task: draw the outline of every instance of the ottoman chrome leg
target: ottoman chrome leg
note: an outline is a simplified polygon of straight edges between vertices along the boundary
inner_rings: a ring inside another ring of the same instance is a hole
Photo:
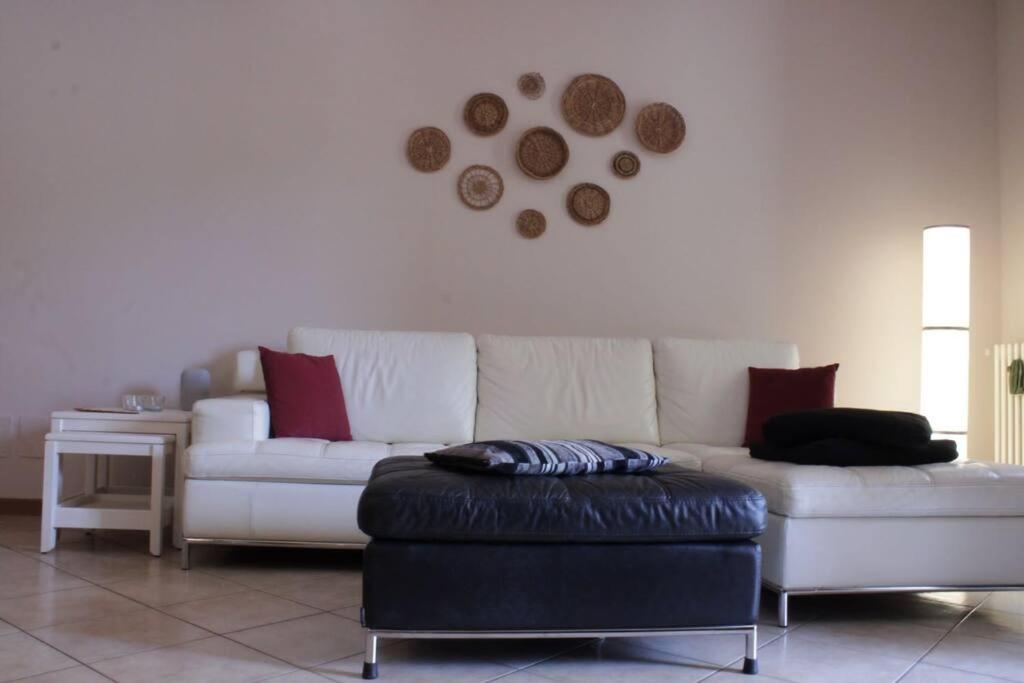
[[[783,628],[788,627],[788,593],[784,590],[780,590],[778,594],[778,625]]]
[[[181,549],[181,570],[189,570],[190,566],[189,543],[183,539]]]
[[[743,674],[758,674],[757,653],[757,629],[756,625],[746,635],[746,650],[743,668]]]
[[[377,651],[378,645],[378,636],[371,631],[367,631],[366,639],[364,665],[363,666],[362,678],[369,680],[376,679],[378,676]]]

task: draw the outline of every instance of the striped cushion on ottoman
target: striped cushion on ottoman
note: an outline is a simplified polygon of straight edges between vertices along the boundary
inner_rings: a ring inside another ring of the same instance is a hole
[[[603,473],[629,473],[650,471],[667,462],[666,458],[636,449],[617,446],[594,440],[546,440],[532,441],[494,440],[459,445],[424,454],[427,458],[438,465],[498,474],[521,475],[553,475],[558,476]]]

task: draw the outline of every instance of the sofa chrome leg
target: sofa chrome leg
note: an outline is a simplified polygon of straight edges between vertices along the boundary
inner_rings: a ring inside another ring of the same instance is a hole
[[[378,636],[368,629],[366,637],[365,655],[362,676],[363,679],[372,680],[378,677],[377,651],[378,645]]]
[[[788,593],[781,589],[778,594],[778,625],[783,628],[788,627]]]
[[[189,546],[188,542],[183,540],[181,548],[181,570],[190,570],[190,561]]]
[[[758,674],[757,651],[757,629],[756,625],[746,635],[746,649],[743,670],[744,674]]]

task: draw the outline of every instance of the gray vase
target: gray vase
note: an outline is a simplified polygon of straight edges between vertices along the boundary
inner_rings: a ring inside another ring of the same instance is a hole
[[[182,410],[191,410],[195,402],[209,397],[211,381],[209,370],[205,368],[188,368],[182,372],[180,383],[180,404]]]

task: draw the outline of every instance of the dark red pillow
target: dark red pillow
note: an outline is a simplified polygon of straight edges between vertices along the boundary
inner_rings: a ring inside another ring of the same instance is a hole
[[[746,431],[744,447],[763,442],[762,426],[770,417],[787,412],[833,407],[836,375],[839,365],[834,364],[822,367],[793,369],[778,369],[748,368],[750,385]]]
[[[334,357],[283,353],[259,347],[269,406],[272,432],[275,437],[299,437],[325,439],[331,441],[352,441],[343,392]]]

